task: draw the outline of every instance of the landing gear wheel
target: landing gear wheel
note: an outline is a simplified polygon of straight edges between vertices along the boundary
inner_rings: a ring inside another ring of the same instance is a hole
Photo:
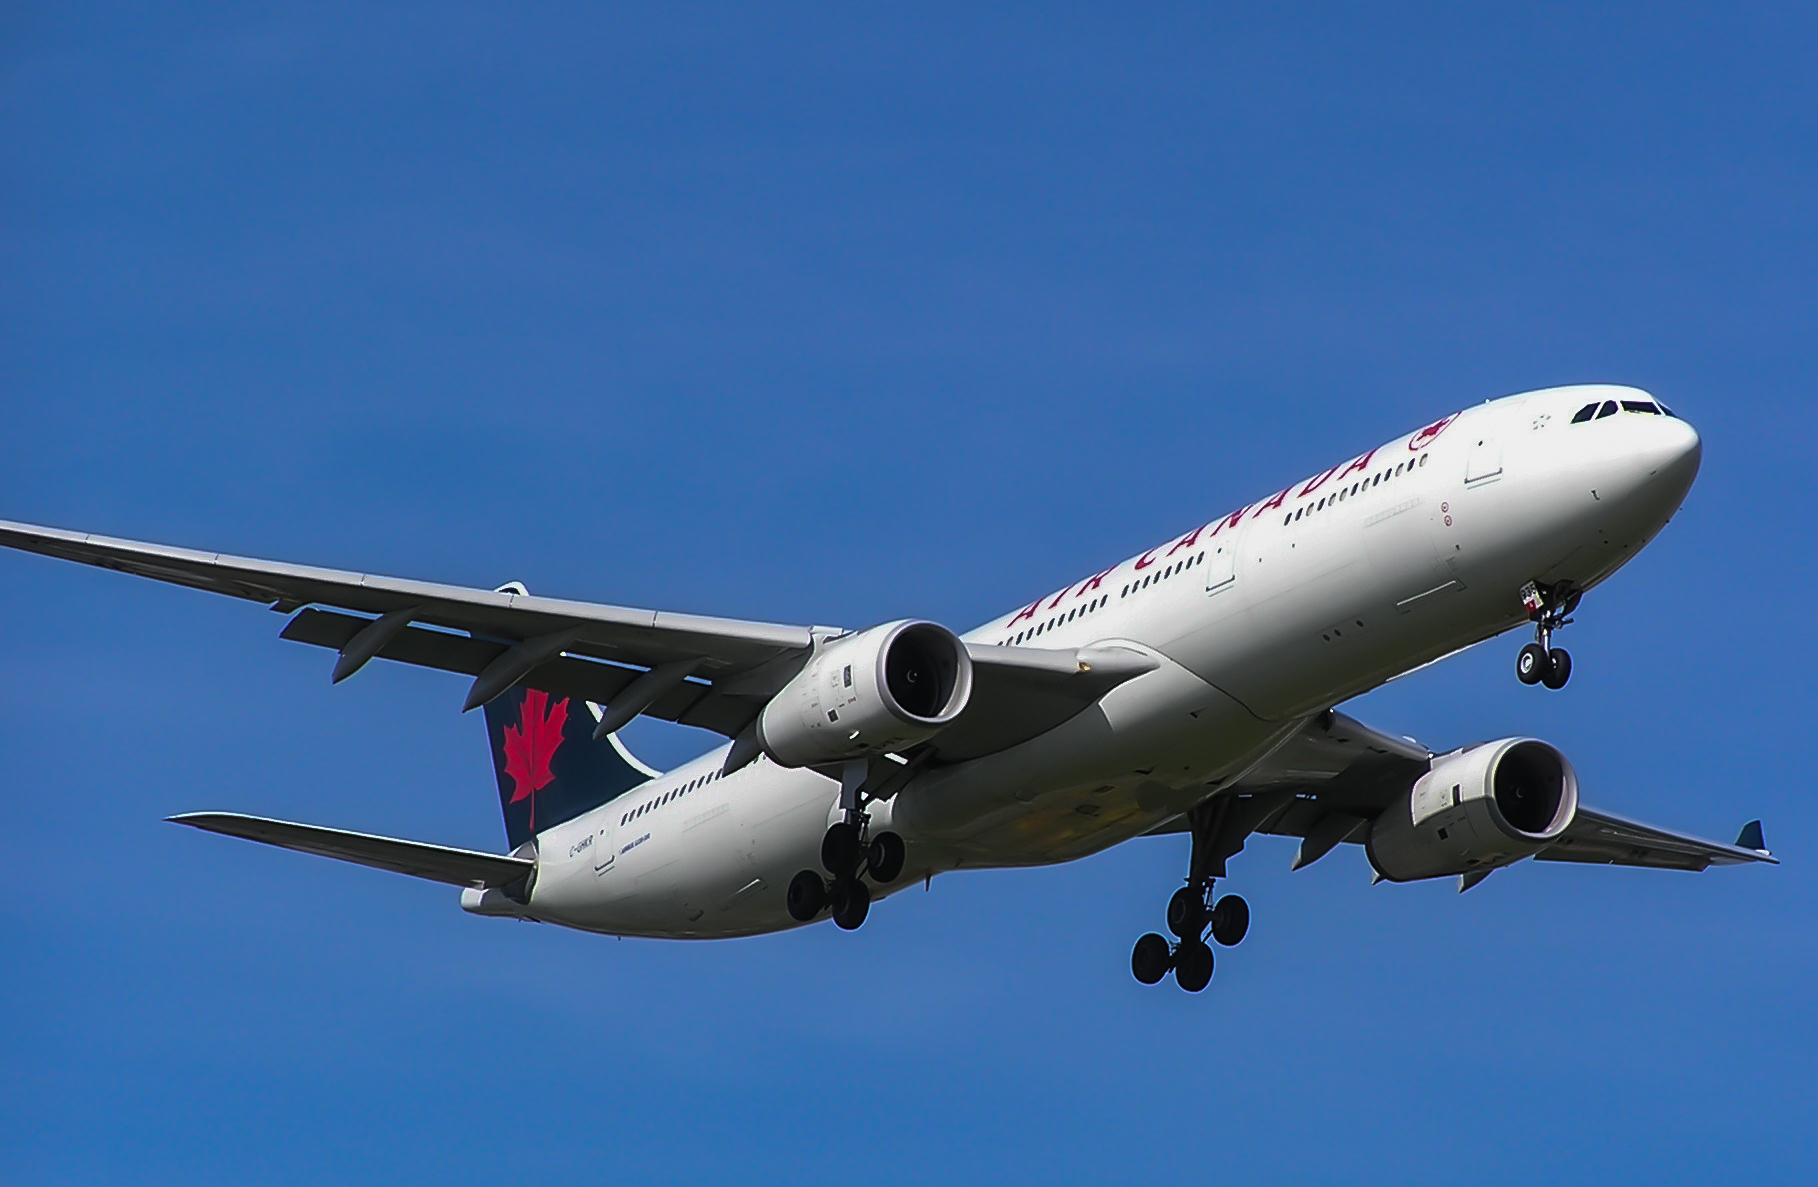
[[[1155,933],[1147,933],[1138,939],[1133,950],[1131,965],[1134,978],[1144,985],[1155,985],[1165,976],[1172,962],[1169,944],[1163,936]]]
[[[816,918],[827,904],[827,887],[821,875],[811,870],[802,870],[791,881],[786,892],[786,907],[791,917],[799,922],[808,922]]]
[[[1175,953],[1175,975],[1179,987],[1188,992],[1199,992],[1207,987],[1213,974],[1214,959],[1212,949],[1200,940],[1184,940]]]
[[[870,903],[870,893],[865,884],[854,879],[841,879],[833,888],[830,897],[834,922],[843,930],[855,930],[863,924],[867,916]]]
[[[905,845],[900,836],[892,832],[881,832],[871,843],[868,849],[867,860],[868,871],[872,879],[882,885],[892,882],[902,873],[906,852]]]
[[[1548,665],[1541,679],[1547,689],[1558,690],[1565,686],[1570,677],[1572,669],[1572,662],[1570,653],[1561,648],[1554,648],[1548,654]]]
[[[1543,680],[1550,669],[1547,650],[1537,643],[1530,643],[1522,647],[1518,655],[1516,669],[1517,678],[1525,685],[1533,685]]]
[[[1211,913],[1211,937],[1220,945],[1229,947],[1239,944],[1247,933],[1250,921],[1250,910],[1246,900],[1240,896],[1233,894],[1218,899]]]
[[[1203,893],[1191,887],[1182,887],[1174,893],[1169,902],[1166,915],[1167,925],[1174,935],[1184,940],[1197,940],[1203,929],[1205,921]]]
[[[837,878],[848,877],[855,872],[864,854],[858,827],[850,823],[840,822],[830,826],[824,836],[820,854],[823,867]]]

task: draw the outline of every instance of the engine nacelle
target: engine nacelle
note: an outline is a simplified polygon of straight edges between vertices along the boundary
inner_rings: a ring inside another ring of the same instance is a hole
[[[1562,834],[1574,818],[1578,804],[1578,783],[1571,764],[1557,748],[1535,739],[1512,737],[1434,758],[1428,773],[1416,781],[1406,798],[1389,808],[1373,823],[1364,848],[1373,867],[1384,879],[1400,882],[1487,870],[1532,855]]]
[[[757,738],[765,753],[782,767],[797,767],[842,761],[896,751],[932,737],[964,711],[972,688],[974,670],[964,643],[948,629],[927,621],[903,620],[837,638],[820,645],[808,663],[765,707],[757,721]]]

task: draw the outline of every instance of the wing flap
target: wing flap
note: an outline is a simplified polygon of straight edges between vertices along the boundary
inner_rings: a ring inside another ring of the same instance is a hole
[[[507,643],[408,625],[376,653],[376,657],[475,677],[509,648]],[[666,692],[643,711],[650,716],[731,736],[743,729],[762,702],[720,694],[701,681],[687,680]],[[537,665],[522,681],[526,686],[607,706],[644,671],[593,659],[560,656]],[[373,620],[309,607],[295,615],[280,634],[283,639],[339,650]]]
[[[533,860],[233,813],[197,812],[167,818],[174,823],[287,849],[458,886],[500,887],[523,878],[534,870]]]

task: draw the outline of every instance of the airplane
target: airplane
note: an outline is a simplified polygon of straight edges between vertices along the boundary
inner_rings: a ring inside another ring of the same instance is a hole
[[[336,651],[331,680],[342,682],[376,657],[470,676],[463,711],[483,708],[510,852],[489,853],[227,812],[190,812],[169,819],[195,828],[459,886],[463,910],[619,936],[698,939],[775,933],[829,918],[842,930],[861,927],[874,901],[942,873],[1070,862],[1138,837],[1188,833],[1191,857],[1163,916],[1171,935],[1143,934],[1130,956],[1135,979],[1200,992],[1212,979],[1215,945],[1236,946],[1250,927],[1246,900],[1213,889],[1252,834],[1299,838],[1295,870],[1347,843],[1361,846],[1378,882],[1457,878],[1460,893],[1522,859],[1703,871],[1711,865],[1775,862],[1756,819],[1729,846],[1644,824],[1584,805],[1573,764],[1551,743],[1518,735],[1441,751],[1368,727],[1337,709],[1344,701],[1512,629],[1533,628],[1514,665],[1520,682],[1558,690],[1571,676],[1571,656],[1552,642],[1587,594],[1635,556],[1678,511],[1701,465],[1702,443],[1693,427],[1648,393],[1630,386],[1582,385],[1520,393],[1450,414],[1032,601],[962,636],[931,620],[898,620],[859,630],[746,621],[532,596],[521,583],[477,589],[265,561],[0,521],[1,545],[264,603],[288,617],[280,637]],[[726,742],[667,773],[642,765],[619,741],[618,730],[641,715],[718,732]]]

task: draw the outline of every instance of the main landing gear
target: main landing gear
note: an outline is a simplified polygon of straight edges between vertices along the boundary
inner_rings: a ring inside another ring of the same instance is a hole
[[[829,909],[835,924],[845,931],[859,928],[867,917],[871,899],[870,889],[862,879],[868,877],[879,885],[889,884],[901,875],[906,856],[906,845],[897,833],[886,831],[868,836],[869,817],[859,805],[858,782],[849,776],[842,784],[841,802],[844,818],[829,827],[821,843],[820,859],[831,880],[814,870],[803,869],[791,880],[786,893],[786,906],[791,917],[806,924]]]
[[[1172,969],[1181,989],[1197,993],[1208,986],[1214,970],[1214,954],[1205,937],[1222,946],[1236,946],[1248,931],[1250,914],[1247,902],[1237,894],[1225,895],[1212,902],[1211,880],[1201,885],[1180,888],[1170,900],[1167,915],[1168,928],[1179,940],[1172,946],[1164,936],[1151,932],[1138,939],[1132,954],[1132,973],[1143,984],[1156,984]]]
[[[1223,874],[1225,853],[1219,845],[1222,838],[1230,849],[1229,837],[1220,838],[1227,805],[1203,805],[1188,814],[1193,842],[1188,883],[1173,894],[1167,908],[1167,926],[1179,942],[1172,944],[1158,933],[1146,933],[1136,942],[1130,963],[1134,977],[1143,984],[1157,984],[1171,969],[1180,988],[1189,992],[1203,991],[1212,979],[1215,955],[1206,938],[1226,948],[1240,943],[1249,929],[1250,911],[1247,902],[1235,893],[1214,899],[1215,874]]]
[[[1552,585],[1531,582],[1520,591],[1523,603],[1536,630],[1536,642],[1525,645],[1518,654],[1516,672],[1518,679],[1526,685],[1542,684],[1555,691],[1564,687],[1571,675],[1572,661],[1568,651],[1550,646],[1552,633],[1571,623],[1569,616],[1581,601],[1582,593],[1568,582]]]

